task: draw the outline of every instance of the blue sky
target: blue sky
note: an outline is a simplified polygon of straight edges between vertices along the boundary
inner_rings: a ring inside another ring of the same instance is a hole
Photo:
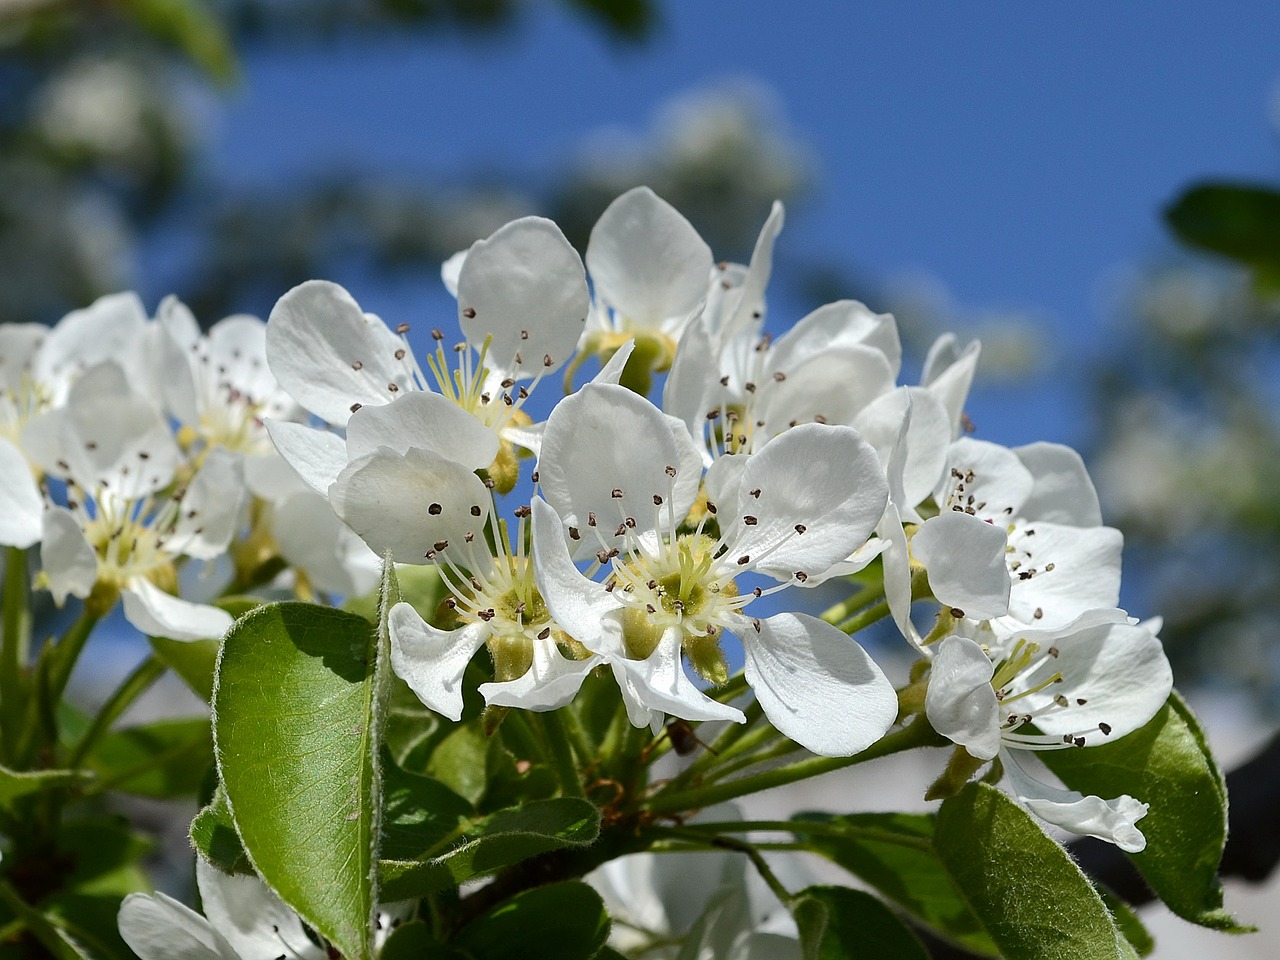
[[[1047,325],[1047,380],[1028,387],[986,389],[973,404],[981,435],[1012,444],[1042,438],[1082,443],[1088,433],[1071,411],[1081,395],[1066,379],[1078,373],[1081,354],[1107,350],[1106,294],[1124,267],[1169,250],[1157,212],[1187,182],[1201,175],[1275,179],[1280,155],[1271,116],[1280,70],[1280,6],[1273,3],[1091,2],[1063,5],[1004,2],[929,4],[838,0],[705,2],[665,0],[663,28],[640,48],[617,44],[555,4],[537,4],[512,33],[475,44],[452,37],[340,42],[286,51],[270,47],[248,52],[244,85],[218,109],[211,173],[234,184],[264,184],[335,167],[405,177],[464,179],[469,171],[499,169],[541,178],[570,156],[585,134],[610,124],[642,133],[661,103],[684,91],[728,78],[749,77],[772,87],[785,122],[812,147],[820,179],[813,200],[789,218],[782,242],[782,264],[816,258],[850,264],[875,279],[916,272],[940,280],[961,309],[1009,308],[1041,314]],[[390,316],[406,308],[405,291],[373,285],[354,291],[365,306]],[[817,304],[784,304],[793,318]]]

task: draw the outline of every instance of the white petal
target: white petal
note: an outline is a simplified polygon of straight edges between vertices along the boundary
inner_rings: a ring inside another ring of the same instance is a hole
[[[538,464],[541,493],[567,524],[586,530],[589,513],[597,514],[601,531],[608,537],[625,517],[635,518],[638,532],[664,527],[671,512],[678,522],[684,518],[696,497],[701,478],[701,457],[685,430],[643,398],[620,386],[590,383],[560,402],[548,417]],[[595,551],[599,544],[584,537],[584,556]],[[654,496],[661,498],[662,506],[655,506]]]
[[[37,352],[49,333],[49,328],[41,323],[10,323],[0,324],[0,386],[16,391],[21,387],[24,376],[29,379],[34,376],[32,369]]]
[[[279,452],[274,449],[266,454],[246,457],[244,462],[245,484],[253,495],[269,502],[278,501],[302,491],[317,492],[300,477]],[[333,475],[327,482],[331,483],[345,462],[335,468]]]
[[[618,348],[592,379],[591,383],[615,384],[619,383],[626,364],[635,349],[635,339],[630,339]]]
[[[118,924],[121,937],[142,960],[240,960],[212,928],[206,919],[163,893],[151,895],[135,893],[124,898],[118,916]]]
[[[467,467],[415,447],[401,454],[384,447],[349,464],[329,490],[329,498],[337,515],[381,557],[389,553],[396,562],[420,564],[427,562],[427,555],[447,550],[465,567],[474,565],[468,559],[471,548],[488,555],[482,536],[492,498],[478,477]],[[480,542],[473,547],[467,541],[468,534]]]
[[[455,253],[442,263],[441,270],[441,279],[447,291],[456,299],[458,295],[458,282],[462,267],[468,255],[467,249]]]
[[[620,609],[619,604],[611,598],[602,585],[582,576],[571,560],[561,519],[550,505],[540,497],[534,496],[531,502],[532,520],[532,554],[538,588],[555,620],[575,639],[594,651],[600,651],[599,634],[607,615]]]
[[[227,317],[211,326],[207,336],[207,361],[216,382],[225,390],[230,389],[257,403],[263,403],[280,390],[279,386],[268,365],[266,350],[266,324],[258,318],[250,315],[241,314]]]
[[[900,493],[890,491],[901,508],[914,508],[935,490],[945,468],[952,431],[947,412],[933,394],[919,387],[901,387],[877,397],[855,416],[852,425],[876,451],[886,469],[897,444],[903,444],[902,489]],[[900,437],[901,429],[909,409],[910,419],[904,434]]]
[[[905,638],[919,649],[922,643],[922,637],[911,619],[912,593],[912,577],[909,544],[896,505],[890,500],[876,530],[878,537],[886,543],[881,554],[886,598],[893,620]]]
[[[807,749],[824,756],[850,756],[860,752],[881,738],[895,719],[899,708],[896,693],[877,665],[853,639],[824,621],[803,614],[783,613],[761,620],[759,634],[744,617],[736,629],[744,645],[746,678],[769,720],[777,729]]]
[[[172,534],[165,540],[168,551],[202,559],[212,559],[224,553],[238,528],[248,499],[248,493],[244,478],[243,457],[224,448],[218,447],[208,452],[201,467],[191,481],[182,500],[181,513]]]
[[[765,301],[764,293],[772,273],[773,247],[784,223],[785,211],[781,202],[774,200],[770,213],[758,236],[746,274],[740,286],[736,287],[729,296],[733,304],[732,312],[718,332],[721,340],[732,337],[741,331],[749,331],[759,327],[764,313]]]
[[[389,616],[392,670],[403,679],[426,706],[453,721],[459,721],[463,708],[462,683],[463,674],[472,657],[491,635],[484,623],[473,623],[453,631],[442,631],[425,622],[410,604],[402,602],[393,606]]]
[[[1016,448],[1015,453],[1032,474],[1035,483],[1032,492],[1022,506],[1022,513],[1026,517],[1074,526],[1089,527],[1101,525],[1102,521],[1097,493],[1079,454],[1071,448],[1058,444],[1040,442]]]
[[[925,706],[927,719],[937,732],[966,748],[969,754],[981,760],[990,760],[996,756],[1000,745],[999,705],[991,683],[995,666],[977,642],[961,636],[950,636],[941,641],[932,662]]]
[[[1147,627],[1125,623],[1109,623],[1058,635],[1054,640],[1039,640],[1043,648],[1051,644],[1059,655],[1046,659],[1042,667],[1023,678],[1017,689],[1036,686],[1054,674],[1060,674],[1063,680],[1023,699],[1026,711],[1036,713],[1036,727],[1052,736],[1070,735],[1090,745],[1116,740],[1145,725],[1165,703],[1172,688],[1172,672],[1159,640]],[[1054,709],[1054,695],[1066,696],[1070,706]]]
[[[177,640],[221,639],[232,622],[230,615],[217,607],[190,602],[166,593],[144,578],[135,576],[121,592],[126,619],[145,634]]]
[[[720,374],[710,337],[701,321],[690,325],[681,338],[663,389],[663,410],[682,421],[700,448],[704,446],[702,439],[706,426],[706,415],[711,405],[709,398],[712,387]],[[704,462],[710,463],[710,451],[704,453]]]
[[[972,506],[977,516],[1004,523],[1021,514],[1022,505],[1031,493],[1034,482],[1032,475],[1013,451],[998,444],[963,437],[950,445],[947,474],[943,478],[938,497],[940,509],[947,510]],[[955,481],[955,472],[964,475],[964,499],[952,504],[944,504],[942,494],[951,490]]]
[[[923,368],[922,384],[934,392],[948,410],[951,419],[953,436],[960,436],[963,410],[970,390],[980,352],[979,341],[972,341],[962,349],[958,348],[954,334],[948,333],[939,338],[930,349]]]
[[[326,952],[309,939],[297,914],[283,904],[275,894],[257,877],[225,874],[197,856],[196,875],[202,906],[209,922],[241,958],[276,956],[281,953],[297,960],[323,960]]]
[[[148,345],[153,351],[155,388],[167,411],[183,424],[198,425],[200,417],[200,405],[195,371],[192,366],[199,360],[194,350],[200,346],[200,330],[189,309],[175,297],[169,296],[162,301],[158,310],[156,322],[148,333]]]
[[[354,460],[385,446],[402,454],[412,447],[430,451],[474,470],[489,467],[499,452],[498,436],[474,416],[440,394],[420,392],[403,394],[390,404],[364,407],[352,415],[347,426],[347,458]]]
[[[1008,614],[1011,582],[1005,556],[1007,537],[1004,529],[977,517],[955,512],[946,512],[924,522],[911,539],[911,553],[927,570],[929,583],[935,597],[942,605],[963,610],[966,617],[983,621]]]
[[[275,305],[267,324],[266,339],[270,369],[282,388],[311,412],[334,425],[345,425],[355,405],[388,403],[397,393],[413,388],[407,367],[394,356],[405,345],[378,319],[364,313],[348,292],[339,285],[323,281],[308,281],[287,292]]]
[[[597,297],[639,328],[663,328],[664,321],[675,320],[664,328],[679,333],[685,319],[693,313],[706,294],[707,280],[713,265],[712,252],[693,227],[679,212],[644,186],[627,192],[612,202],[592,228],[585,259]]]
[[[1119,600],[1123,538],[1118,530],[1107,527],[1085,528],[1038,522],[1018,526],[1010,536],[1011,558],[1023,557],[1022,566],[1015,572],[1011,587],[1009,618],[1018,623],[1047,629],[1066,625],[1086,610],[1115,607]]]
[[[71,389],[58,426],[56,462],[40,464],[56,476],[67,476],[92,493],[100,486],[119,499],[136,499],[159,490],[172,480],[181,456],[166,423],[150,402],[130,388],[125,371],[114,362],[103,362],[85,371]],[[33,432],[34,420],[27,432]]]
[[[276,505],[272,515],[272,533],[279,544],[281,553],[290,564],[303,570],[312,584],[319,590],[343,596],[359,596],[373,589],[379,578],[381,561],[358,536],[338,519],[326,498],[307,489],[286,497]]]
[[[346,444],[342,437],[327,431],[317,430],[299,423],[267,419],[264,425],[278,452],[304,483],[316,492],[326,496],[328,489],[348,463]]]
[[[881,352],[859,345],[831,347],[787,370],[783,381],[770,380],[764,407],[758,419],[764,420],[764,425],[758,428],[767,438],[781,433],[794,423],[816,422],[850,425],[858,413],[877,397],[893,389],[894,376],[888,361]]]
[[[892,379],[896,378],[900,366],[902,349],[893,315],[875,313],[858,301],[842,300],[819,307],[798,322],[775,342],[768,358],[769,372],[782,371],[788,375],[809,359],[833,349],[848,346],[861,346],[873,349],[885,357]]]
[[[40,540],[42,531],[43,501],[27,460],[20,450],[6,439],[0,436],[0,544],[26,548]]]
[[[572,660],[562,655],[553,639],[534,640],[532,666],[520,677],[510,681],[480,684],[479,690],[489,705],[514,707],[536,711],[548,711],[557,709],[569,703],[576,695],[587,674],[603,661],[596,655],[582,660]]]
[[[1023,767],[1031,762],[1023,751],[1003,750],[1001,756],[1011,786],[1021,802],[1034,814],[1047,822],[1078,835],[1095,837],[1115,844],[1126,853],[1137,853],[1146,848],[1145,838],[1135,824],[1148,812],[1148,805],[1126,795],[1108,800],[1044,784]]]
[[[59,407],[65,400],[74,381],[84,370],[103,361],[112,360],[128,367],[131,381],[141,382],[145,358],[137,347],[147,323],[146,311],[136,293],[127,292],[103,296],[86,308],[74,311],[63,317],[49,333],[33,362],[34,378],[49,390],[51,403]]]
[[[751,556],[750,567],[780,579],[791,579],[796,572],[822,574],[833,564],[846,558],[865,542],[885,510],[889,489],[875,452],[852,428],[806,423],[777,436],[745,462],[736,503],[720,504],[722,530],[732,553]]]
[[[649,657],[642,661],[616,656],[609,659],[628,705],[628,711],[632,724],[636,726],[653,723],[653,716],[645,717],[641,706],[654,714],[665,714],[692,721],[725,720],[740,723],[745,722],[745,716],[736,708],[716,701],[702,693],[686,675],[681,655],[681,627],[674,626],[667,629]]]
[[[97,581],[98,563],[97,554],[84,536],[78,520],[68,509],[52,505],[45,510],[42,520],[42,536],[40,550],[42,568],[47,577],[50,591],[56,604],[61,607],[69,593],[81,598],[87,597]]]
[[[520,379],[554,371],[571,356],[581,334],[590,303],[584,268],[578,255],[555,223],[540,217],[525,217],[506,224],[486,239],[474,243],[460,269],[457,291],[460,327],[473,347],[492,337],[485,361],[489,368]]]

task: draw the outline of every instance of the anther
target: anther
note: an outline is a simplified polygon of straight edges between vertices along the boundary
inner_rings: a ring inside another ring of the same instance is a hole
[[[750,515],[744,515],[743,519],[743,523],[748,526],[753,526],[758,524],[758,518],[754,516]]]
[[[398,348],[394,353],[394,358],[399,361],[404,359],[406,352],[404,348]]]
[[[571,540],[576,541],[581,539],[580,531],[577,527],[571,526],[569,529],[569,536]]]
[[[531,508],[528,504],[519,506],[513,511],[515,516],[520,519],[528,518],[531,514]]]
[[[594,528],[597,524],[597,519],[595,514],[593,511],[589,511],[588,516],[588,525]]]
[[[1098,725],[1099,730],[1105,735],[1109,736],[1113,728],[1108,724],[1104,722],[1100,722]]]
[[[357,360],[352,362],[351,366],[354,371],[359,371],[363,368],[363,364],[361,360]]]
[[[777,382],[781,382],[785,380],[786,376],[784,372],[780,371],[776,371],[773,375],[773,379]]]
[[[741,556],[736,561],[738,565],[747,565],[750,561],[750,556],[745,554]]]
[[[399,391],[399,387],[396,383],[392,382],[388,384],[387,388],[391,393],[395,393]]]
[[[670,465],[664,467],[664,471],[669,477],[673,478],[677,475],[677,471],[675,467]]]
[[[797,534],[800,535],[804,534],[808,528],[803,524],[796,524],[794,528]]]
[[[965,611],[957,607],[953,607],[948,611],[952,617],[956,619],[963,619],[965,616]]]
[[[472,516],[478,517],[482,515],[482,508],[478,505],[472,505],[470,512]]]
[[[462,315],[468,319],[472,319],[476,316],[476,312],[474,308],[470,307],[467,307],[462,310]]]
[[[433,547],[437,552],[442,551],[448,547],[448,540],[442,540],[434,543]]]
[[[807,581],[808,577],[807,573],[803,571],[796,571],[794,574],[795,579],[800,582],[803,583]]]
[[[653,501],[656,506],[661,506],[663,502],[663,498],[657,494],[653,494]]]
[[[553,364],[553,360],[550,354],[545,354],[543,359],[543,363],[544,367],[551,367]]]
[[[759,498],[761,494],[761,488],[756,488],[748,492],[752,498]]]
[[[410,329],[410,324],[406,322],[403,322],[397,325],[395,332],[400,335],[403,335],[408,333]]]
[[[442,504],[432,502],[428,508],[428,513],[431,515],[440,515],[442,512]]]
[[[353,403],[350,407],[350,411],[353,413],[358,411],[362,406],[362,404],[357,402],[358,403]]]
[[[1060,653],[1059,649],[1055,646],[1051,646],[1047,652],[1049,656],[1053,658],[1057,658]]]
[[[614,487],[611,492],[611,497],[614,499],[620,499],[624,496],[622,488]]]
[[[549,638],[551,634],[551,627],[547,627],[537,634],[537,639],[541,640],[545,640]]]
[[[1043,609],[1038,607],[1037,607],[1033,614],[1033,618],[1037,620],[1042,619],[1044,615]]]
[[[437,328],[433,328],[431,331],[432,338],[438,342],[444,340],[444,334],[441,330]]]

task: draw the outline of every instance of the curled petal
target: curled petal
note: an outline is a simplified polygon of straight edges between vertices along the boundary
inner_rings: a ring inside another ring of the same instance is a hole
[[[744,643],[746,678],[768,718],[779,731],[809,750],[824,756],[853,756],[881,738],[896,718],[899,704],[895,690],[869,655],[850,637],[824,621],[803,614],[783,613],[761,620],[759,632],[743,617],[734,628]]]
[[[1126,853],[1137,853],[1145,849],[1147,841],[1135,823],[1148,813],[1148,805],[1126,795],[1109,800],[1052,786],[1041,781],[1026,768],[1032,763],[1024,751],[1004,749],[1000,754],[1010,784],[1018,798],[1031,812],[1043,820],[1077,835],[1093,837],[1113,843]]]
[[[548,711],[557,709],[569,703],[576,695],[588,673],[603,661],[600,656],[592,656],[582,660],[574,660],[564,656],[553,640],[533,640],[533,660],[531,666],[521,677],[509,681],[480,684],[479,690],[489,705],[514,707],[536,711]]]
[[[954,334],[948,333],[938,338],[929,350],[923,367],[922,384],[937,396],[948,410],[952,426],[952,436],[959,436],[961,432],[963,411],[973,380],[980,351],[980,343],[974,340],[961,349]]]
[[[979,644],[965,637],[949,636],[940,643],[932,663],[925,705],[927,719],[935,730],[965,748],[976,759],[989,760],[995,757],[1000,747],[999,705],[991,681],[994,674],[994,666]]]
[[[1097,493],[1080,456],[1075,450],[1060,444],[1040,442],[1016,448],[1014,452],[1031,473],[1034,481],[1032,493],[1022,505],[1022,512],[1026,517],[1073,526],[1090,527],[1101,525],[1102,519]]]
[[[464,672],[473,655],[486,641],[491,631],[482,623],[472,623],[453,631],[442,631],[425,622],[410,604],[402,602],[393,606],[389,616],[392,668],[408,685],[427,707],[454,721],[459,721],[463,709],[462,680]]]
[[[681,657],[682,632],[680,627],[674,626],[667,629],[649,657],[642,661],[616,655],[608,658],[623,695],[631,722],[635,726],[660,726],[666,714],[692,721],[725,720],[740,723],[746,722],[741,710],[712,699],[701,692],[687,676]]]
[[[146,635],[181,640],[220,639],[233,622],[231,616],[217,607],[190,602],[166,593],[144,578],[135,576],[121,592],[126,619]]]
[[[297,915],[290,909],[257,877],[225,874],[197,856],[196,876],[202,907],[209,923],[233,949],[237,957],[246,958],[283,952],[292,960],[323,960],[328,953],[310,939]]]

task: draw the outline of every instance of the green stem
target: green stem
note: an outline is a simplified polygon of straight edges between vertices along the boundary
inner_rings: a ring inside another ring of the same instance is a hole
[[[48,691],[51,705],[59,702],[81,653],[100,617],[85,610],[60,639],[53,651],[51,657]]]
[[[785,740],[768,749],[740,758],[736,761],[714,769],[707,775],[707,782],[718,782],[742,770],[794,753],[803,749],[800,745],[789,740]]]
[[[851,635],[860,631],[871,624],[876,622],[891,614],[887,599],[880,601],[866,608],[837,625],[840,630]]]
[[[24,671],[29,661],[30,652],[29,648],[31,624],[30,589],[26,553],[23,548],[9,547],[6,553],[2,605],[3,628],[0,637],[0,756],[9,763],[16,754],[27,693],[24,680]]]
[[[734,745],[740,742],[755,726],[763,717],[763,710],[758,701],[753,700],[744,711],[746,722],[742,724],[729,723],[727,727],[713,743],[683,771],[668,783],[671,788],[679,789],[688,783],[698,779],[709,770],[713,769],[726,759],[740,752]]]
[[[78,767],[90,750],[127,708],[145,691],[164,674],[166,667],[157,657],[151,655],[126,677],[96,715],[91,725],[73,749],[68,764],[72,768]]]
[[[582,797],[584,793],[579,770],[560,710],[540,714],[546,742],[550,750],[552,762],[565,796]]]
[[[947,744],[924,720],[919,719],[910,725],[887,735],[860,753],[850,757],[814,757],[771,770],[729,781],[685,790],[660,790],[645,804],[650,812],[672,812],[700,809],[742,796],[807,779],[919,746],[934,746]]]
[[[884,597],[885,591],[883,579],[867,584],[857,592],[823,612],[819,617],[829,623],[836,625],[847,619],[855,613],[875,601]]]
[[[929,840],[893,831],[861,826],[851,826],[846,823],[815,820],[794,820],[766,821],[754,821],[690,822],[683,825],[681,830],[714,834],[766,831],[850,839],[851,838],[899,845],[925,850],[933,849]]]
[[[577,755],[579,762],[585,764],[589,763],[595,758],[595,752],[590,744],[577,714],[568,708],[558,711],[566,733],[574,751]]]
[[[747,691],[748,685],[744,673],[740,671],[732,676],[718,688],[708,691],[710,697],[721,703],[729,703]]]

